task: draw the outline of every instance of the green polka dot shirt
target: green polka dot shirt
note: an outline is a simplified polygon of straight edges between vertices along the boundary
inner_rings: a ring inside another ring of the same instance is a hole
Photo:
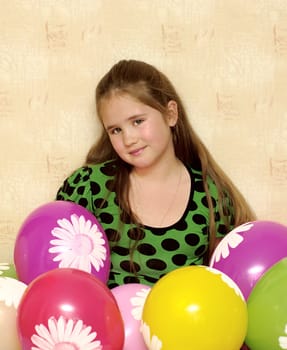
[[[191,180],[191,190],[187,206],[181,218],[172,226],[157,228],[146,226],[140,228],[140,238],[133,255],[132,261],[133,269],[131,268],[130,255],[130,249],[135,239],[135,225],[128,222],[121,222],[121,210],[117,201],[116,193],[111,190],[114,177],[117,169],[114,163],[111,161],[99,164],[81,167],[72,173],[64,182],[58,191],[56,199],[70,201],[80,204],[94,214],[105,232],[109,241],[111,256],[111,266],[108,284],[109,288],[128,283],[139,283],[151,286],[164,275],[177,268],[183,266],[203,264],[205,255],[208,250],[208,239],[209,211],[206,196],[204,189],[201,171],[188,167]],[[217,209],[218,194],[215,184],[209,179],[209,187],[215,209],[215,216],[217,231],[217,237],[222,237],[228,232]]]

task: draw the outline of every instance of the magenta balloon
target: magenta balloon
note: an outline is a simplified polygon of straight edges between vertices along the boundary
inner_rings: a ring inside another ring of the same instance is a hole
[[[124,342],[124,324],[117,303],[113,295],[106,285],[96,277],[89,273],[78,269],[64,268],[58,268],[40,275],[29,284],[22,297],[18,307],[16,321],[17,330],[22,350],[39,349],[91,349],[114,350],[122,350]]]
[[[15,241],[14,252],[14,261],[18,279],[28,284],[39,275],[52,269],[57,268],[76,268],[91,273],[105,283],[107,282],[110,270],[110,253],[108,241],[104,231],[94,215],[85,208],[75,203],[66,201],[54,201],[43,205],[34,210],[26,219],[21,226]]]
[[[116,287],[111,290],[118,304],[124,323],[125,335],[125,339],[124,346],[123,350],[147,350],[144,340],[140,331],[141,319],[143,307],[145,300],[151,288],[149,286],[137,283],[130,283],[132,284],[127,284]]]
[[[271,221],[262,221],[258,220],[240,225],[226,235],[222,240],[215,250],[210,261],[210,266],[215,268],[223,272],[236,282],[243,294],[246,300],[254,286],[264,273],[272,266],[287,255],[287,227],[279,223]]]

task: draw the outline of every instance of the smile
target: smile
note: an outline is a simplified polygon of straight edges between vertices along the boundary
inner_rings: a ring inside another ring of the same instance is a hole
[[[145,148],[146,147],[141,147],[143,148],[136,149],[130,152],[128,153],[133,156],[137,156],[141,155]]]

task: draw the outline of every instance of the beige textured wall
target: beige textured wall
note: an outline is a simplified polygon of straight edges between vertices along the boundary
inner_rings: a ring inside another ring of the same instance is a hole
[[[15,237],[22,222],[38,206],[54,199],[57,188],[65,177],[84,160],[85,154],[97,134],[97,126],[95,122],[94,89],[98,80],[114,62],[123,58],[143,59],[159,67],[173,80],[184,100],[192,122],[216,158],[250,202],[260,218],[287,223],[287,0],[44,0],[0,0],[0,129],[1,151],[0,184],[0,261],[12,260]]]

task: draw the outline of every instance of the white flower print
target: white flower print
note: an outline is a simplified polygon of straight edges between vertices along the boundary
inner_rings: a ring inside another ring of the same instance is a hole
[[[239,287],[229,276],[222,272],[214,268],[208,267],[203,267],[205,268],[209,271],[215,274],[220,275],[221,278],[224,283],[225,283],[234,290],[237,295],[244,301],[245,301],[245,299]]]
[[[10,269],[10,267],[8,263],[0,263],[0,275],[4,274],[3,273],[3,271],[6,271]]]
[[[71,318],[67,322],[62,315],[57,321],[55,317],[50,317],[48,321],[48,328],[42,324],[34,326],[37,334],[32,334],[31,340],[34,345],[31,350],[99,350],[103,348],[100,340],[95,340],[97,336],[97,332],[91,332],[91,326],[85,326],[82,320],[78,320],[75,324]]]
[[[92,266],[98,271],[104,266],[104,262],[107,258],[107,250],[105,246],[105,241],[102,233],[98,228],[96,224],[92,224],[91,220],[86,220],[83,215],[79,217],[75,214],[71,214],[71,222],[65,218],[57,220],[59,227],[54,228],[51,233],[56,239],[49,241],[53,247],[49,248],[49,252],[57,254],[52,261],[60,261],[59,267],[77,268],[91,273]]]
[[[281,336],[280,336],[278,340],[279,341],[279,345],[281,349],[287,349],[287,336]],[[284,333],[287,335],[287,325],[286,323]]]
[[[10,307],[11,306],[12,306],[17,309],[21,298],[27,286],[26,284],[15,279],[8,277],[0,277],[0,301],[4,302],[6,306]]]
[[[141,290],[136,293],[136,297],[132,297],[130,300],[131,305],[135,307],[133,309],[132,307],[131,313],[134,319],[137,320],[141,320],[142,316],[143,308],[145,301],[150,291],[150,288],[142,288]]]
[[[237,227],[228,233],[220,242],[215,250],[210,263],[210,266],[213,266],[215,262],[218,262],[221,258],[224,259],[228,257],[230,253],[230,248],[235,248],[239,245],[241,244],[244,239],[239,233],[245,232],[250,230],[254,225],[253,223],[246,223]]]
[[[141,324],[140,330],[143,336],[144,341],[147,346],[148,350],[161,350],[162,348],[162,342],[156,335],[150,336],[150,328],[146,323],[142,321]]]

